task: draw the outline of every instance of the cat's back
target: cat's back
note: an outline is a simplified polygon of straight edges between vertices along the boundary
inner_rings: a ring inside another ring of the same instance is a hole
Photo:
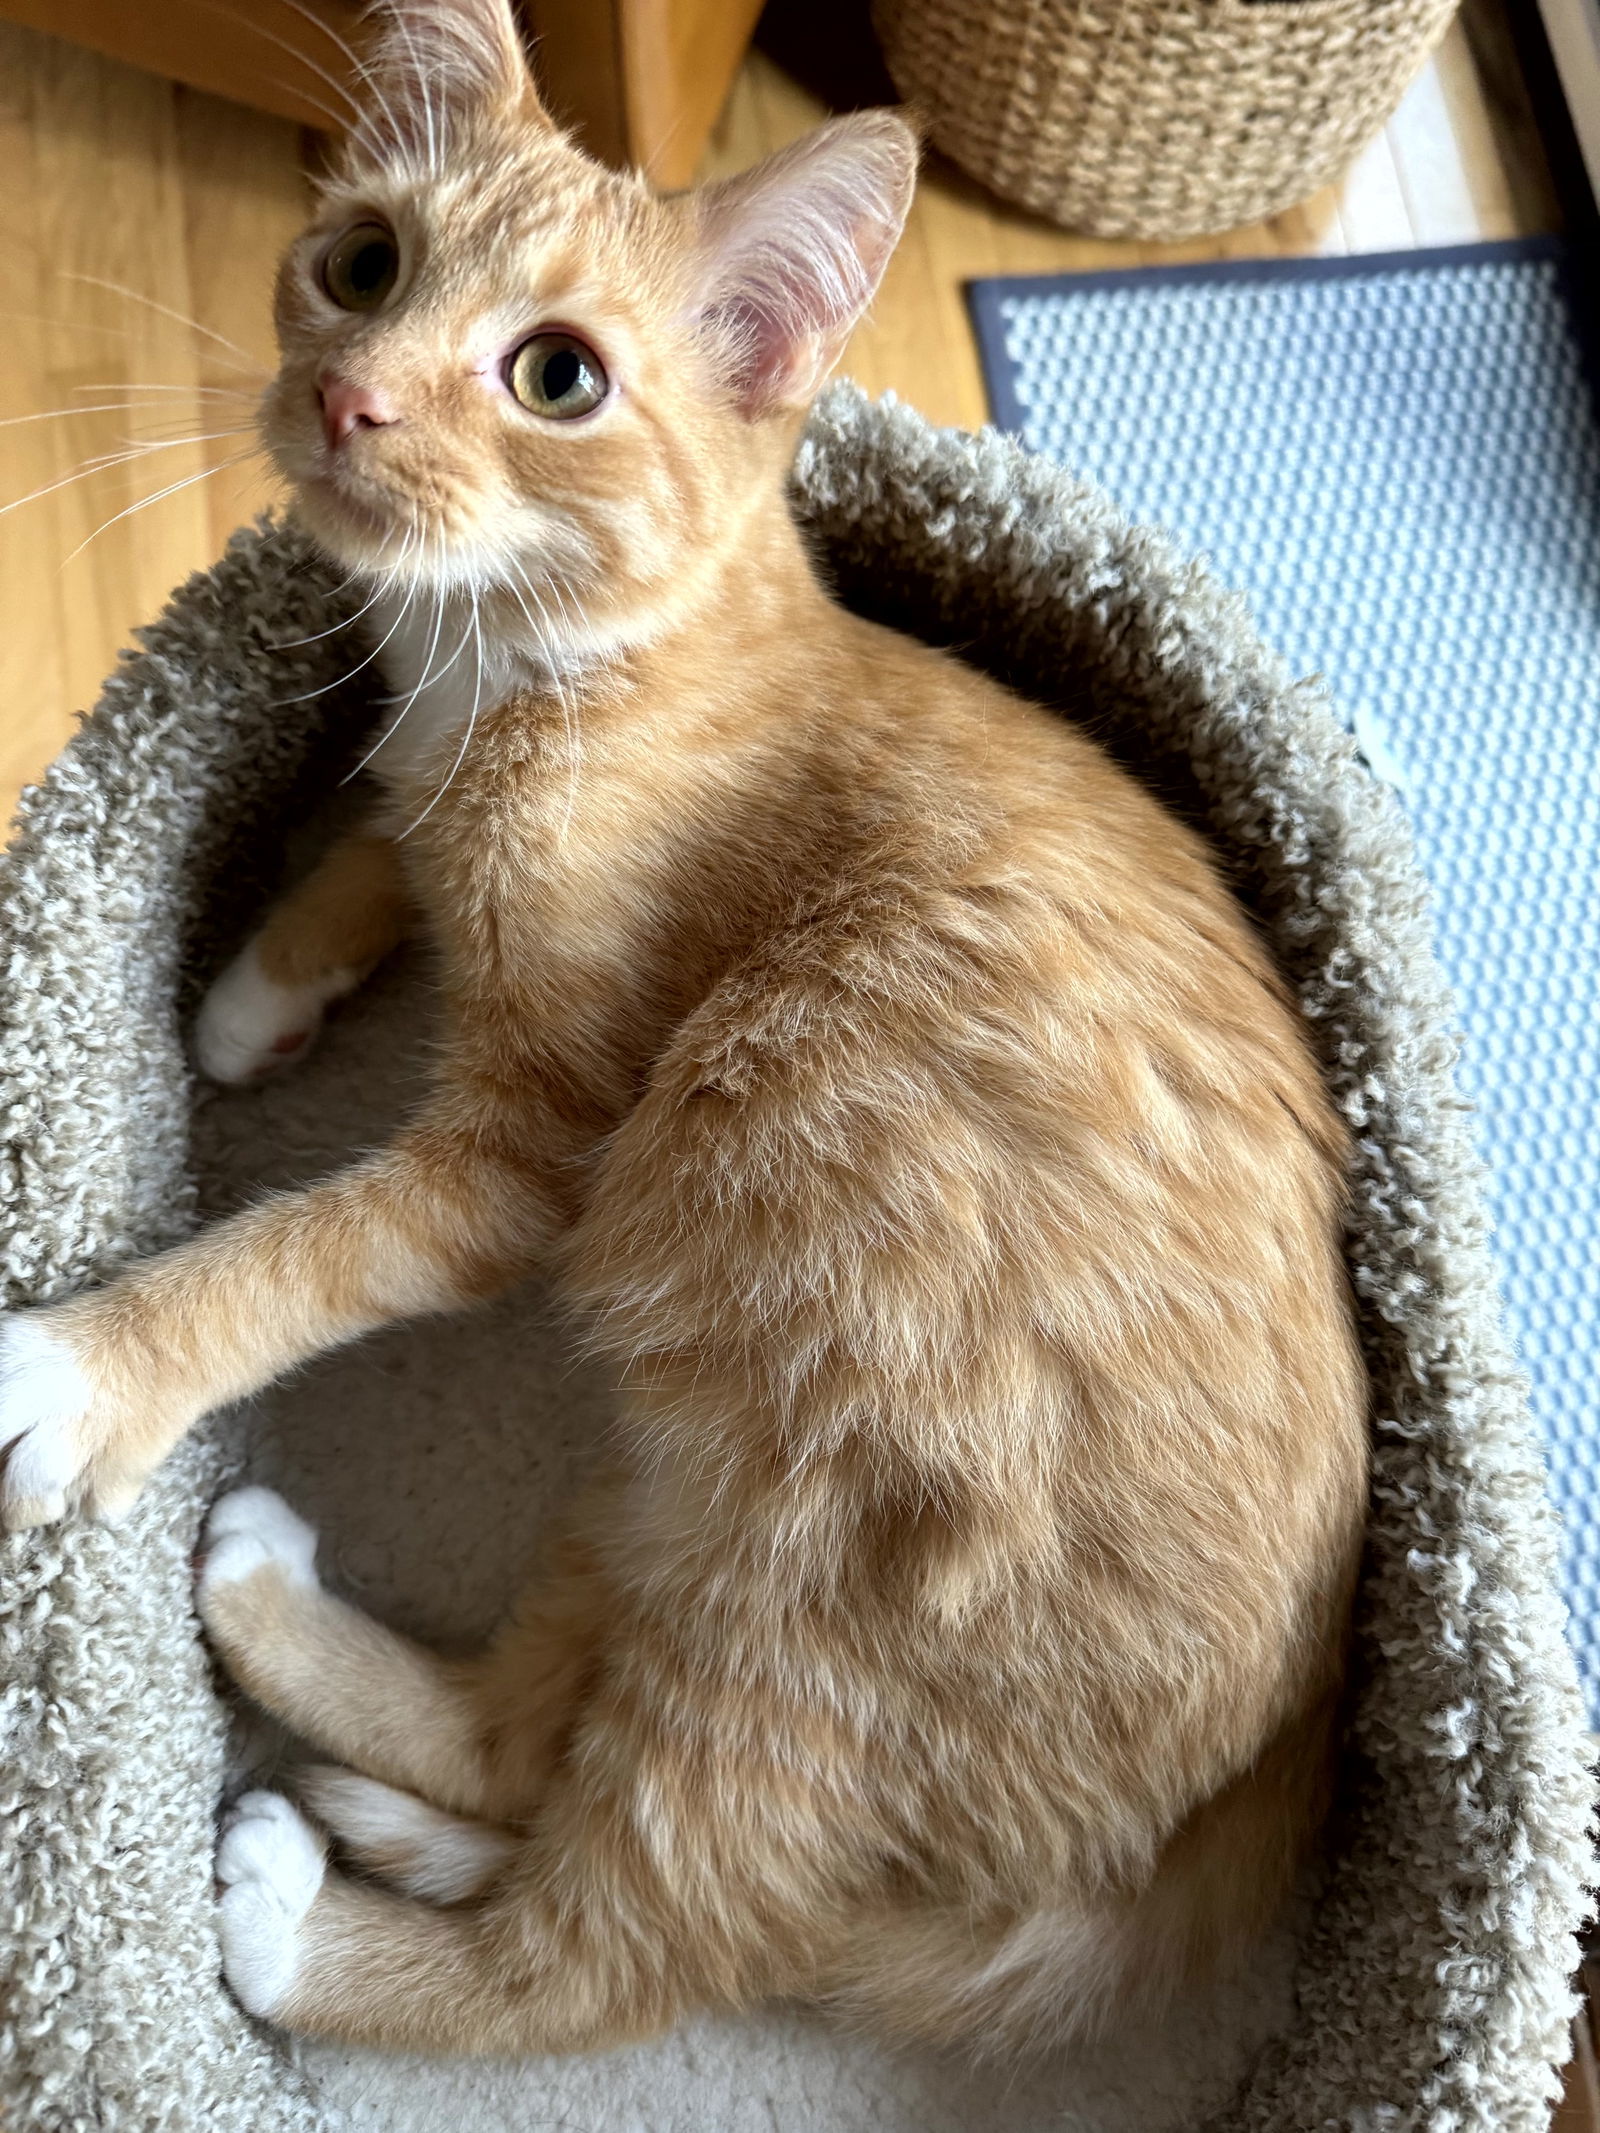
[[[841,805],[866,835],[837,838],[839,909],[857,892],[866,907],[884,883],[901,892],[884,939],[949,932],[951,977],[1013,1011],[1017,1030],[1035,1028],[1043,1055],[1070,1025],[1087,1083],[1110,1072],[1114,1056],[1140,1054],[1197,1098],[1205,1087],[1234,1105],[1271,1094],[1277,1130],[1287,1102],[1298,1131],[1332,1173],[1342,1169],[1345,1141],[1288,990],[1210,846],[1073,718],[1022,697],[954,656],[852,615],[844,618],[827,677],[826,728],[819,752],[836,765],[838,792],[822,796],[819,813]]]
[[[1003,1404],[1006,1369],[1070,1375],[1121,1432],[1138,1427],[1137,1387],[1264,1428],[1292,1405],[1315,1466],[1333,1433],[1351,1454],[1362,1390],[1339,1247],[1346,1143],[1291,998],[1204,843],[1073,723],[898,633],[841,614],[835,630],[759,680],[793,746],[769,845],[794,880],[654,1065],[647,1099],[619,1142],[650,1149],[673,1210],[646,1253],[666,1292],[692,1278],[707,1238],[722,1277],[736,1270],[742,1224],[762,1265],[762,1304],[838,1347],[859,1339],[865,1369],[888,1368],[887,1330],[920,1373],[988,1356],[998,1373],[983,1397]],[[619,1217],[630,1252],[656,1213],[643,1169],[598,1200],[591,1236]],[[713,1311],[748,1320],[748,1295],[729,1293]],[[708,1324],[684,1331],[700,1353]]]

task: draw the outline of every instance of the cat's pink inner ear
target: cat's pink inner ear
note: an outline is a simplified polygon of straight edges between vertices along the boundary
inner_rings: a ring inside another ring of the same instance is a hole
[[[876,111],[839,119],[751,170],[698,195],[701,243],[699,309],[721,366],[745,413],[753,416],[809,401],[842,350],[844,341],[872,299],[903,226],[914,186],[918,144],[910,128],[892,112]]]

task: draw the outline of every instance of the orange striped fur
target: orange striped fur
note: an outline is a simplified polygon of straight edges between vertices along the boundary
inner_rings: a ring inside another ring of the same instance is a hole
[[[785,507],[785,476],[808,404],[880,274],[911,194],[915,143],[895,116],[863,114],[716,193],[666,200],[583,159],[541,113],[501,0],[402,8],[375,64],[373,108],[279,280],[283,364],[264,421],[305,523],[343,565],[370,573],[385,675],[409,708],[374,757],[375,816],[276,911],[206,1009],[201,1055],[236,1080],[295,1058],[326,1007],[414,924],[435,944],[449,1029],[430,1102],[394,1146],[304,1193],[265,1202],[104,1289],[9,1323],[0,1339],[8,1521],[122,1505],[191,1419],[316,1351],[400,1316],[465,1306],[534,1267],[559,1277],[622,1389],[618,1440],[500,1637],[476,1660],[436,1659],[322,1589],[307,1528],[258,1489],[217,1507],[199,1592],[207,1631],[238,1681],[341,1766],[309,1784],[310,1816],[273,1795],[243,1802],[219,1853],[224,1961],[245,2004],[294,2028],[409,2049],[521,2051],[593,2047],[660,2029],[687,2011],[802,1993],[886,2032],[1002,2048],[1081,2032],[1239,1948],[1273,1915],[1320,1819],[1365,1498],[1364,1384],[1339,1249],[1345,1146],[1289,1000],[1203,846],[1078,731],[957,662],[844,612],[821,584]],[[608,389],[580,419],[529,412],[506,385],[509,351],[556,329],[587,344]],[[323,283],[330,243],[365,222],[393,232],[400,276],[375,308],[340,310]]]

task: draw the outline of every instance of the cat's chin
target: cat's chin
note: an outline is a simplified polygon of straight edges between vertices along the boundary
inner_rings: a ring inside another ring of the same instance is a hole
[[[408,528],[399,522],[397,514],[352,495],[347,488],[324,477],[313,476],[302,480],[296,489],[296,516],[323,548],[351,567],[372,567],[395,562],[404,544]]]

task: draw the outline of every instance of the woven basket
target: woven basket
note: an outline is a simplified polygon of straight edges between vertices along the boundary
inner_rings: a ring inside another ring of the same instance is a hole
[[[1066,226],[1101,236],[1172,239],[1222,230],[1272,214],[1308,196],[1340,172],[1389,115],[1452,16],[1458,0],[874,0],[874,20],[895,83],[926,118],[934,143],[993,191]]]

